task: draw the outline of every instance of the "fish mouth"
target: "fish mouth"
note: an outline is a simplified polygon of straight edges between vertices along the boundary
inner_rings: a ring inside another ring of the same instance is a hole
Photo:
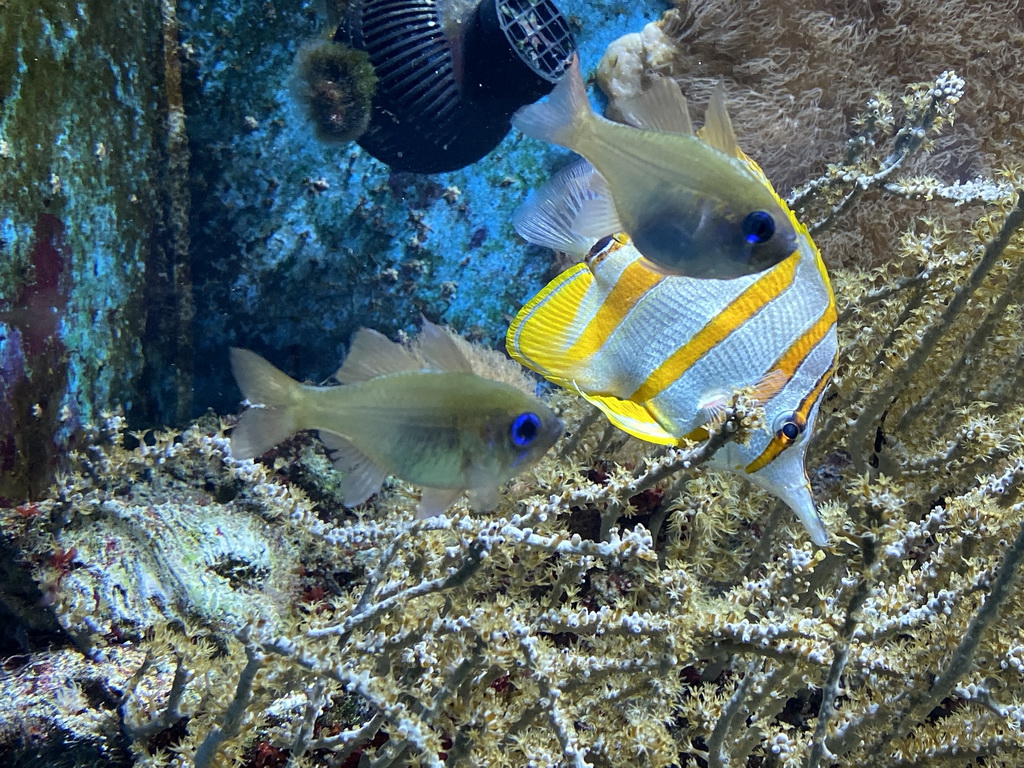
[[[565,424],[563,420],[556,417],[552,424],[552,435],[553,437],[552,444],[560,438],[564,432]]]

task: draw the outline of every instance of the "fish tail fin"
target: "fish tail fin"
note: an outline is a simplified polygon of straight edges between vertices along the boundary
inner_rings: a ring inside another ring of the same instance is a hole
[[[288,376],[258,355],[248,350],[232,348],[230,352],[231,369],[246,400],[264,407],[251,408],[243,413],[231,437],[231,453],[237,459],[253,458],[261,455],[299,430],[299,418],[300,406],[303,400],[302,385]]]
[[[516,112],[512,120],[513,125],[529,137],[573,149],[574,140],[578,126],[591,117],[592,112],[580,71],[578,55],[577,53],[557,85],[545,101],[523,107]]]

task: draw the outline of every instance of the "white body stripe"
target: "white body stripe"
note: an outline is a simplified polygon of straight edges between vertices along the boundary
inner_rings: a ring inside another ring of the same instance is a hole
[[[817,268],[812,252],[800,259],[793,282],[780,296],[769,302],[734,330],[665,390],[650,401],[648,406],[670,433],[680,437],[700,426],[698,411],[702,402],[715,390],[730,393],[740,388],[753,385],[769,372],[786,349],[820,320],[830,305],[830,293]],[[806,392],[831,365],[835,349],[834,328],[832,349],[824,355],[828,360],[818,367],[807,360],[799,372],[770,403],[772,411],[796,408],[796,403],[790,401],[796,391]],[[719,300],[711,304],[701,297],[693,298],[694,286],[687,285],[690,303],[707,318],[718,313]],[[688,313],[674,322],[671,333],[691,337],[707,322],[687,323]],[[735,298],[746,286],[732,283],[751,282],[748,277],[727,282],[721,292]],[[686,279],[686,283],[691,284],[698,281]],[[680,302],[688,299],[680,296]]]

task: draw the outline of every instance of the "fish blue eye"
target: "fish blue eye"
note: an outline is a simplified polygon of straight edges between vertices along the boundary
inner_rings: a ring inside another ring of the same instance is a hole
[[[771,214],[765,211],[753,211],[747,215],[743,222],[742,228],[744,236],[747,242],[754,245],[765,243],[772,238],[775,232],[775,222]]]
[[[514,445],[518,447],[523,447],[527,446],[535,440],[539,433],[541,424],[541,420],[537,414],[530,412],[525,412],[517,416],[513,422],[511,428],[511,438]]]
[[[806,419],[800,414],[794,411],[790,411],[781,414],[776,418],[774,426],[775,435],[780,438],[789,442],[795,441],[803,432],[806,425]]]

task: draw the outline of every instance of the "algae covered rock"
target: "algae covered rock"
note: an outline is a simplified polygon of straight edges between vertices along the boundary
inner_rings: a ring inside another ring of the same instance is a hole
[[[175,328],[189,284],[179,262],[182,241],[173,235],[185,205],[174,185],[181,151],[180,107],[172,75],[178,66],[172,6],[140,1],[69,3],[58,0],[10,0],[0,10],[0,324],[0,500],[41,496],[50,481],[59,456],[79,424],[93,421],[99,411],[115,405],[147,409],[155,398],[140,393],[146,386],[163,387],[139,377],[145,365],[141,352],[151,307],[165,330]],[[151,340],[150,358],[164,357],[180,340],[173,332]],[[173,375],[166,389],[168,394],[181,384]],[[173,418],[176,404],[169,401],[165,418]],[[179,359],[182,375],[190,370],[187,360]]]
[[[299,591],[301,566],[300,531],[281,519],[293,511],[310,506],[301,492],[271,481],[264,466],[229,458],[226,440],[214,427],[142,435],[135,449],[122,447],[121,419],[112,418],[105,429],[93,433],[71,472],[59,477],[51,499],[32,506],[35,520],[21,518],[28,550],[34,553],[35,575],[62,627],[83,646],[143,635],[152,626],[168,623],[203,627],[209,632],[233,634],[250,622],[275,628]]]

